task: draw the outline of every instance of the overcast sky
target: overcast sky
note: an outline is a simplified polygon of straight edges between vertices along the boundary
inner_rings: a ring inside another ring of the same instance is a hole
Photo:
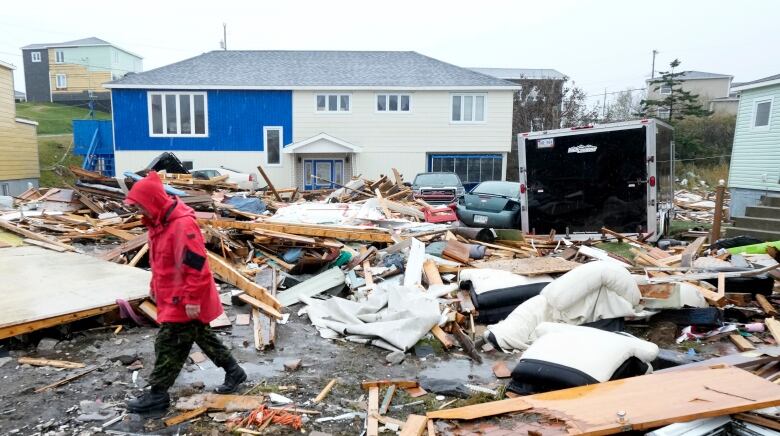
[[[594,104],[606,88],[609,92],[642,87],[650,74],[652,49],[658,49],[657,70],[663,70],[674,57],[682,60],[682,68],[734,75],[736,81],[746,81],[780,73],[779,1],[657,0],[651,2],[625,1],[482,1],[406,0],[384,1],[295,0],[277,1],[207,1],[179,0],[122,2],[106,1],[64,1],[17,0],[7,2],[0,17],[0,59],[16,65],[16,89],[24,90],[20,47],[33,43],[57,42],[96,36],[143,56],[145,71],[219,48],[223,22],[228,23],[228,49],[412,50],[461,66],[535,68],[557,68],[586,90]]]

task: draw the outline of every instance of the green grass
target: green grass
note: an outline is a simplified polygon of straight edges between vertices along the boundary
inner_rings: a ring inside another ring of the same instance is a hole
[[[39,160],[41,172],[40,183],[40,187],[64,187],[68,183],[73,183],[73,177],[67,169],[70,165],[81,166],[82,157],[72,155],[72,135],[68,134],[59,136],[43,137],[38,137],[39,153]]]
[[[72,133],[72,120],[77,119],[87,119],[89,111],[87,108],[70,106],[53,103],[26,103],[16,103],[16,116],[20,118],[30,119],[39,123],[37,130],[39,135],[58,134]],[[95,119],[111,119],[110,113],[95,111]]]
[[[711,223],[707,223],[688,221],[677,220],[673,220],[670,225],[669,230],[666,235],[672,238],[677,238],[680,234],[692,229],[709,231],[713,225]]]
[[[604,242],[596,245],[596,247],[611,253],[622,257],[628,260],[633,260],[634,256],[630,251],[631,248],[633,248],[630,244],[623,242]]]

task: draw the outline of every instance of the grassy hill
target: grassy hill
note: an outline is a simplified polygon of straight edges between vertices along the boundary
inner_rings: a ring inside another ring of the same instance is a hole
[[[72,119],[87,119],[89,111],[86,107],[79,107],[63,105],[54,103],[34,103],[26,102],[16,104],[16,113],[17,117],[33,120],[39,123],[37,131],[39,135],[62,134],[72,133]],[[95,111],[95,118],[100,119],[111,119],[110,113]]]
[[[72,134],[65,134],[61,135],[38,137],[39,160],[41,172],[40,181],[40,186],[45,187],[57,187],[64,188],[68,184],[74,182],[73,177],[67,169],[70,165],[81,166],[83,158],[72,154]]]

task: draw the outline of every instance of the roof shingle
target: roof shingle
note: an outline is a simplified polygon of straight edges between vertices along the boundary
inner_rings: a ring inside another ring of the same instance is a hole
[[[516,88],[515,84],[450,64],[411,51],[228,51],[220,50],[207,53],[146,72],[128,75],[121,79],[109,83],[108,87],[231,87],[286,88],[309,87],[481,87]]]

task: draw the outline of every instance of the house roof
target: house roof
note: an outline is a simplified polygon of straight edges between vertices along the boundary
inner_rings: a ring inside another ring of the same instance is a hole
[[[516,84],[440,61],[412,51],[231,51],[217,50],[146,72],[127,75],[106,85],[111,88],[209,89],[425,89],[459,89],[516,89]]]
[[[21,48],[22,50],[37,49],[60,48],[74,47],[91,46],[111,46],[137,57],[142,58],[141,56],[117,46],[105,40],[95,37],[89,37],[81,39],[69,41],[54,43],[31,44]]]
[[[484,68],[479,67],[475,68],[469,68],[473,71],[506,80],[514,80],[529,79],[542,80],[546,79],[551,80],[565,80],[568,78],[564,74],[554,69],[542,69],[520,68]]]
[[[12,64],[0,60],[0,67],[6,68],[12,70],[16,69],[16,67]]]
[[[739,91],[773,85],[780,84],[780,74],[774,75],[752,81],[739,83],[739,86],[732,86],[732,91]]]
[[[22,91],[14,90],[14,98],[26,98],[26,94],[23,92]]]
[[[733,78],[733,76],[724,74],[713,73],[698,71],[683,71],[682,75],[678,76],[678,80],[687,80],[710,79],[729,78]],[[653,80],[659,80],[660,76],[655,79],[646,79],[646,82],[649,82]]]

